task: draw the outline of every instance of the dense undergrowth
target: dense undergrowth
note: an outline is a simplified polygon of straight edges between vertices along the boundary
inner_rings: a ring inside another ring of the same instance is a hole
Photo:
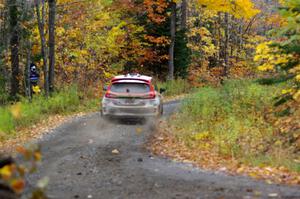
[[[18,129],[25,128],[38,123],[43,119],[45,119],[51,115],[59,114],[64,115],[84,111],[89,111],[96,110],[100,104],[98,99],[83,95],[75,86],[74,86],[61,89],[53,94],[52,96],[47,99],[43,95],[38,95],[34,96],[32,102],[30,102],[26,99],[22,99],[17,103],[13,105],[0,106],[0,140],[2,140],[13,137]]]
[[[191,85],[187,80],[181,79],[177,79],[175,80],[163,82],[158,82],[157,86],[158,86],[159,89],[162,88],[166,89],[166,91],[164,94],[164,96],[176,96],[188,93],[192,90],[192,86]]]
[[[178,115],[170,123],[174,131],[175,136],[189,148],[200,150],[208,150],[218,154],[224,157],[237,159],[243,163],[258,166],[266,165],[279,166],[285,166],[292,170],[300,172],[299,155],[299,140],[295,139],[289,139],[296,134],[289,135],[287,140],[278,132],[274,124],[276,120],[280,121],[280,118],[276,118],[274,111],[274,98],[280,94],[282,90],[286,85],[282,84],[268,85],[262,85],[255,81],[241,80],[229,80],[223,86],[218,88],[208,87],[201,88],[197,92],[186,99]],[[287,134],[291,132],[284,132]]]

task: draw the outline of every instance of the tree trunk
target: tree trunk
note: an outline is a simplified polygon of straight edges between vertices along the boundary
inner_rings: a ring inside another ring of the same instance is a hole
[[[25,86],[26,94],[30,102],[31,102],[32,97],[31,88],[30,73],[31,55],[31,45],[29,40],[27,46],[28,46],[27,53],[26,63],[25,72]]]
[[[218,39],[216,40],[220,41],[218,43],[219,52],[218,50],[218,65],[222,65],[223,63],[223,54],[222,56],[223,46],[222,31],[221,32],[222,24],[222,15],[220,11],[218,14]]]
[[[4,49],[8,48],[7,47],[7,41],[6,20],[6,16],[5,11],[4,9],[0,9],[0,92],[5,92],[5,90],[7,82],[7,77],[10,75],[7,75],[7,70],[6,66],[4,62]],[[0,100],[0,104],[2,103]]]
[[[169,49],[169,73],[168,78],[169,80],[173,80],[174,78],[174,49],[175,45],[176,29],[176,3],[172,2],[171,3],[171,14],[170,25],[171,41]]]
[[[242,27],[241,23],[242,24],[241,20],[237,21],[239,22],[238,29],[237,44],[237,49],[235,57],[236,55],[236,62],[240,61],[239,60],[239,53],[241,52],[242,48],[242,42],[243,38],[242,31]]]
[[[181,11],[182,14],[181,19],[181,29],[186,30],[187,26],[187,14],[188,0],[182,0]]]
[[[35,0],[36,12],[38,24],[39,34],[40,32],[41,48],[41,53],[43,61],[44,82],[44,84],[45,96],[48,97],[49,95],[49,81],[47,60],[46,47],[45,30],[44,31],[45,21],[45,0],[42,0],[42,14],[41,16],[40,9],[40,0]]]
[[[225,13],[225,33],[224,48],[224,52],[225,50],[224,55],[225,55],[224,60],[224,76],[226,77],[228,76],[229,68],[229,48],[228,50],[229,42],[229,14],[227,13]]]
[[[56,7],[56,1],[54,0],[48,0],[49,6],[49,84],[50,92],[53,92],[54,90],[54,84],[55,66],[55,25]]]
[[[18,23],[18,14],[17,1],[15,0],[11,0],[9,4],[9,12],[10,30],[11,36],[10,40],[11,60],[11,68],[12,72],[11,83],[11,95],[13,98],[17,98],[16,97],[19,92],[19,84],[20,82],[19,77],[20,73],[19,68],[19,42]]]

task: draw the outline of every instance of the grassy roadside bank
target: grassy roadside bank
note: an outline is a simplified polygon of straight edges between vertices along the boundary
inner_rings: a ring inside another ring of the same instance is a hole
[[[179,79],[175,79],[177,80],[162,82],[158,82],[157,86],[158,86],[159,89],[162,88],[166,89],[166,91],[163,95],[167,98],[170,97],[179,96],[191,92],[192,88],[190,84],[187,80]]]
[[[166,90],[163,94],[163,102],[165,103],[176,100],[180,100],[186,98],[188,94],[192,93],[194,90],[192,86],[188,80],[178,79],[172,81],[158,82],[157,84],[158,90],[161,88],[167,89]]]
[[[48,99],[41,95],[34,97],[31,103],[26,99],[23,99],[19,102],[13,105],[11,105],[0,107],[0,141],[4,141],[18,136],[20,129],[25,129],[38,124],[42,121],[52,116],[62,115],[63,116],[72,115],[81,112],[85,112],[94,111],[99,108],[99,99],[89,97],[85,97],[78,91],[77,87],[73,86],[71,87],[66,87],[55,93]]]
[[[232,80],[225,83],[223,87],[216,88],[208,87],[200,88],[195,94],[191,94],[184,102],[182,107],[179,113],[170,118],[164,126],[161,135],[157,135],[158,140],[154,141],[154,152],[161,153],[181,160],[190,161],[195,163],[202,167],[210,169],[218,169],[228,166],[229,170],[248,174],[257,177],[264,174],[265,170],[259,175],[257,170],[252,171],[250,167],[262,168],[273,167],[276,172],[281,174],[285,171],[296,172],[296,178],[292,177],[291,181],[295,184],[300,184],[300,174],[299,133],[291,136],[298,136],[293,140],[286,140],[277,130],[273,122],[277,122],[273,111],[274,99],[283,89],[285,85],[279,84],[271,86],[261,85],[256,82],[248,80]],[[278,177],[279,182],[285,180]]]

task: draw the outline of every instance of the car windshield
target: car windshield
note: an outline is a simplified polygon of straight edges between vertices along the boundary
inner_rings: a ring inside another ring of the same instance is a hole
[[[145,93],[150,92],[150,86],[148,84],[138,83],[113,83],[111,87],[111,91],[117,93],[136,93],[134,94]]]

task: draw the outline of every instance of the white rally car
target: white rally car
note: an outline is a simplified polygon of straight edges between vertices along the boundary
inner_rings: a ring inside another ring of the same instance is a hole
[[[130,74],[126,75],[122,75],[114,77],[111,81],[109,86],[104,89],[106,91],[105,95],[102,100],[102,106],[101,115],[105,117],[111,118],[115,117],[122,118],[136,118],[157,117],[163,115],[163,101],[161,93],[163,93],[165,89],[161,89],[160,92],[157,91],[152,83],[152,77],[136,74]]]

